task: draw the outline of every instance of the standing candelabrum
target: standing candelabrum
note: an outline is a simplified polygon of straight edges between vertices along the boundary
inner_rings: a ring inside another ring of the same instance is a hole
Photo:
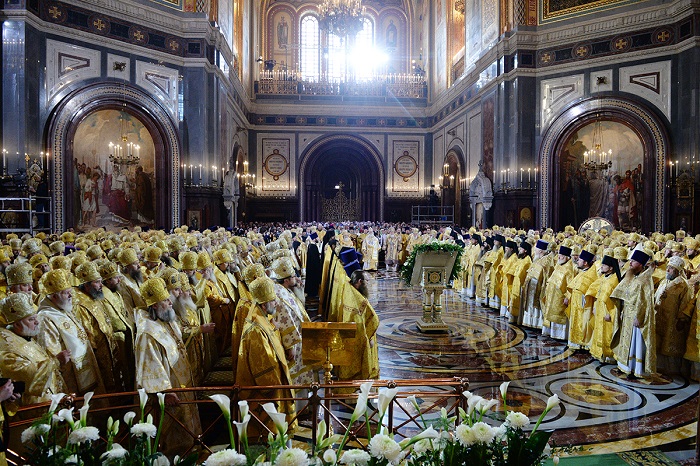
[[[539,173],[538,168],[527,167],[527,168],[522,167],[514,170],[508,169],[504,169],[500,171],[500,177],[497,177],[497,173],[494,169],[493,176],[493,181],[496,191],[504,192],[513,191],[537,191]]]
[[[208,188],[223,189],[225,174],[225,168],[223,167],[211,166],[210,170],[208,170],[201,164],[196,165],[192,164],[182,163],[180,168],[181,170],[181,177],[185,186],[200,186]],[[210,177],[210,182],[205,183],[204,180],[206,177]],[[198,179],[198,183],[194,181]]]

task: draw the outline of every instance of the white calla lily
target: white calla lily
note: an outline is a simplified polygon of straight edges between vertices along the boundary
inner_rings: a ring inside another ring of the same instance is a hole
[[[148,394],[147,394],[145,389],[141,388],[139,390],[138,388],[139,401],[140,407],[142,411],[144,410],[146,405],[148,401]]]
[[[225,395],[221,394],[213,395],[209,396],[209,398],[216,402],[216,403],[224,415],[226,419],[230,419],[231,414],[230,413],[230,407],[231,401],[229,397]]]
[[[234,421],[233,423],[236,427],[239,437],[244,438],[248,437],[247,436],[247,428],[251,417],[248,413],[243,417],[242,422],[240,422]]]
[[[501,383],[499,387],[499,390],[501,394],[502,399],[506,399],[507,392],[510,382],[511,381],[506,381],[502,383]]]
[[[51,403],[49,409],[49,413],[54,413],[58,407],[58,406],[65,396],[65,394],[63,393],[59,393],[57,394],[51,395]]]
[[[391,402],[394,398],[398,392],[398,388],[388,389],[380,390],[379,395],[379,402],[378,406],[379,414],[380,418],[384,416]]]
[[[160,408],[163,409],[165,405],[165,395],[166,394],[158,392],[160,393],[157,393],[157,396]]]
[[[94,394],[94,392],[87,392],[84,396],[84,405],[89,405],[90,402]]]
[[[277,412],[276,406],[272,403],[264,403],[263,408],[273,422],[279,434],[286,434],[288,426],[286,419],[286,414]]]
[[[244,400],[238,402],[238,405],[240,413],[240,417],[241,419],[245,418],[248,413],[249,409],[248,402]]]
[[[545,411],[549,411],[559,404],[559,398],[557,394],[554,394],[548,399],[546,409]]]
[[[80,424],[83,426],[87,426],[87,415],[89,408],[89,404],[86,404],[79,409],[80,419]]]
[[[367,407],[367,403],[370,391],[372,386],[372,382],[366,382],[360,385],[360,391],[354,412],[351,416],[351,422],[355,421],[365,414]]]
[[[123,417],[125,424],[126,424],[130,426],[136,416],[136,413],[132,411],[128,411],[130,412],[125,413],[124,418]]]

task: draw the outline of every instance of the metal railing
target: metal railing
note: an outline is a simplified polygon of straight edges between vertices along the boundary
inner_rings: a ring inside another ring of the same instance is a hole
[[[449,225],[454,224],[454,206],[412,206],[412,224],[436,224]]]
[[[52,197],[41,197],[29,195],[26,197],[0,197],[0,233],[28,233],[33,235],[36,232],[41,231],[48,232],[52,231],[51,225],[52,219]],[[36,227],[34,224],[35,216],[37,223]]]
[[[295,72],[280,70],[276,71],[264,71],[260,73],[259,79],[256,83],[256,93],[262,95],[349,96],[356,97],[381,97],[414,98],[420,99],[427,98],[427,83],[423,74],[391,74],[374,76],[367,79],[318,79],[305,77]]]
[[[298,428],[293,439],[315,445],[318,433],[318,420],[321,416],[337,433],[349,433],[349,444],[354,448],[367,448],[367,425],[375,427],[379,421],[377,409],[369,409],[366,417],[351,426],[348,422],[358,397],[357,390],[364,381],[353,381],[303,386],[244,387],[240,386],[200,387],[168,390],[173,393],[195,393],[194,401],[184,403],[198,405],[201,421],[201,433],[196,434],[192,432],[166,409],[166,413],[176,424],[182,434],[190,437],[195,445],[191,448],[207,453],[214,451],[223,444],[228,444],[228,439],[221,436],[224,419],[218,407],[207,395],[226,394],[231,398],[231,419],[240,420],[237,402],[243,400],[241,393],[251,394],[244,399],[251,405],[269,402],[291,401],[303,403],[290,423],[303,417],[312,420],[306,429]],[[452,416],[457,416],[459,408],[467,409],[466,399],[463,395],[468,388],[468,380],[459,378],[437,378],[433,379],[393,380],[373,381],[373,390],[369,400],[378,398],[375,388],[399,388],[398,393],[387,410],[383,423],[389,431],[401,438],[408,438],[422,431],[424,427],[423,422],[438,418],[443,407]],[[45,413],[50,403],[43,403],[21,408],[14,418],[9,418],[10,440],[7,456],[9,464],[25,464],[25,454],[18,442],[22,432]],[[127,411],[139,411],[137,392],[96,395],[92,398],[90,412],[93,419],[104,419],[108,416],[121,420]],[[308,389],[309,398],[269,398],[262,395],[275,389]],[[263,432],[262,438],[266,438],[270,431],[266,424],[267,419],[259,417],[251,408],[249,429]],[[83,398],[66,396],[60,408],[82,407]],[[128,428],[123,422],[114,441],[124,445],[129,434]],[[156,418],[160,408],[152,395],[145,414],[152,413]],[[420,411],[416,410],[406,399],[410,394],[421,400]],[[104,434],[105,425],[95,425]],[[183,457],[189,450],[178,453]]]

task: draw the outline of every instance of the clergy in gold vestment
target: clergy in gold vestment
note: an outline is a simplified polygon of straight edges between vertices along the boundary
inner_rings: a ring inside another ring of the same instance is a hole
[[[568,337],[568,317],[566,313],[569,304],[565,300],[569,281],[573,279],[574,273],[570,263],[571,248],[564,246],[560,246],[558,254],[557,264],[554,268],[552,274],[547,281],[542,308],[543,316],[542,334],[558,340],[566,340]]]
[[[339,380],[356,380],[379,379],[378,347],[375,336],[379,326],[379,318],[368,301],[367,274],[360,270],[355,270],[351,275],[350,279],[338,290],[333,305],[339,310],[337,315],[342,316],[342,323],[357,323],[356,336],[356,352],[351,364],[338,367]]]
[[[499,266],[500,270],[497,274],[497,279],[501,282],[499,286],[499,300],[501,304],[500,311],[500,316],[503,317],[507,316],[510,291],[513,279],[512,271],[518,259],[517,254],[517,242],[508,239],[505,244],[504,252],[504,256]]]
[[[230,252],[224,249],[216,250],[213,256],[214,267],[213,268],[214,276],[219,289],[225,298],[229,299],[229,303],[219,307],[219,312],[212,314],[213,322],[222,327],[221,331],[215,332],[218,340],[217,342],[219,353],[231,347],[231,333],[235,310],[238,299],[238,281],[234,274],[239,271]]]
[[[277,297],[275,302],[276,310],[272,317],[272,322],[279,332],[281,341],[286,353],[288,366],[293,383],[300,385],[309,385],[314,382],[312,368],[302,363],[302,338],[301,331],[302,323],[311,322],[302,303],[294,293],[294,288],[298,288],[297,278],[292,261],[287,256],[275,260],[272,265],[273,277],[276,281],[274,289]]]
[[[135,323],[133,311],[127,310],[122,298],[118,291],[122,278],[116,264],[109,261],[101,265],[99,271],[103,281],[104,307],[111,321],[119,359],[122,363],[119,368],[124,384],[125,390],[129,391],[134,389],[135,385],[134,378],[134,361]]]
[[[71,357],[67,351],[60,352],[56,358],[48,354],[45,349],[38,345],[33,339],[38,334],[39,324],[36,314],[36,310],[27,295],[21,292],[10,296],[2,304],[2,314],[8,324],[8,328],[0,328],[0,373],[5,377],[24,382],[26,387],[21,399],[22,403],[26,405],[43,402],[50,401],[51,395],[64,392],[66,388],[60,372],[60,363],[66,364]]]
[[[551,274],[556,262],[556,255],[548,252],[549,248],[549,243],[543,240],[538,240],[535,246],[533,261],[527,271],[527,274],[523,283],[520,310],[518,320],[523,326],[534,328],[542,328],[542,304],[547,279]]]
[[[136,338],[136,385],[150,394],[161,392],[176,388],[185,388],[194,386],[191,369],[182,337],[164,280],[158,276],[145,281],[140,290],[147,307],[137,311],[136,318],[137,333]],[[194,438],[201,433],[199,414],[195,404],[181,402],[193,402],[195,398],[194,393],[188,392],[166,393],[165,400],[167,414],[164,419],[161,439],[163,452],[169,457],[187,450],[194,444]]]
[[[203,362],[205,358],[204,351],[204,343],[203,336],[214,333],[215,323],[209,323],[201,324],[196,305],[192,296],[192,288],[185,273],[179,273],[180,287],[180,294],[173,302],[173,307],[176,313],[181,328],[183,339],[192,371],[195,385],[200,386],[204,378]]]
[[[489,269],[487,277],[488,291],[488,306],[493,309],[500,310],[500,296],[499,298],[501,283],[500,276],[501,268],[499,267],[504,255],[504,247],[505,239],[503,235],[497,234],[493,237],[493,248],[485,257],[485,263],[490,263],[490,267],[484,266]]]
[[[613,328],[613,352],[619,368],[622,372],[638,377],[646,377],[652,375],[656,370],[656,342],[654,308],[654,293],[652,277],[653,268],[645,268],[651,256],[640,250],[634,250],[629,263],[629,270],[610,296],[620,300],[621,313]]]
[[[118,257],[120,267],[120,271],[123,277],[118,286],[118,293],[121,297],[124,303],[126,311],[133,317],[134,309],[141,308],[146,305],[140,295],[139,287],[143,282],[143,270],[139,264],[136,252],[133,248],[126,248],[121,251]]]
[[[569,310],[569,329],[568,344],[571,349],[588,349],[592,335],[592,300],[585,295],[590,285],[597,279],[598,275],[597,271],[593,265],[596,257],[590,252],[584,249],[580,253],[577,266],[580,272],[567,284],[568,291],[567,295]]]
[[[489,299],[488,295],[490,278],[490,270],[492,263],[490,257],[494,243],[492,237],[485,238],[482,243],[483,249],[481,255],[475,264],[476,296],[476,301],[478,305],[482,305],[488,307]]]
[[[372,271],[376,271],[378,267],[378,257],[380,249],[381,249],[379,241],[374,234],[373,230],[371,227],[362,243],[361,251],[364,257],[364,270]]]
[[[690,363],[690,378],[695,381],[700,381],[700,320],[698,317],[700,314],[698,307],[700,304],[700,292],[695,291],[698,287],[697,282],[700,275],[695,274],[689,281],[689,285],[695,294],[688,334],[686,341],[686,350],[683,358]]]
[[[531,248],[531,244],[523,240],[518,248],[518,257],[517,261],[511,269],[509,273],[512,278],[509,279],[511,285],[506,315],[511,323],[517,323],[520,318],[522,297],[523,285],[529,269],[532,263],[530,255]]]
[[[226,297],[225,292],[219,286],[215,276],[212,262],[208,253],[203,251],[198,254],[197,263],[197,268],[203,276],[195,288],[198,301],[196,303],[198,307],[209,309],[211,319],[202,318],[202,323],[210,321],[216,324],[215,331],[215,348],[206,347],[208,351],[216,351],[211,355],[215,358],[224,350],[223,343],[230,340],[231,325],[233,312],[235,312],[235,305],[230,298]],[[227,336],[222,335],[226,332]]]
[[[619,312],[616,300],[610,298],[611,293],[619,283],[621,277],[617,260],[610,255],[604,255],[601,264],[601,274],[591,285],[586,293],[587,298],[593,299],[593,333],[590,345],[590,354],[603,363],[615,363],[614,357],[611,345],[614,323],[619,317]]]
[[[667,375],[677,375],[681,373],[681,361],[686,349],[686,342],[692,313],[693,299],[693,291],[686,280],[684,271],[686,263],[680,258],[674,256],[668,260],[665,279],[661,281],[655,293],[656,329],[657,359],[657,372]]]
[[[253,300],[253,304],[246,319],[237,356],[236,383],[242,386],[271,386],[288,385],[292,383],[283,346],[280,339],[279,333],[269,319],[276,309],[275,301],[274,282],[265,276],[254,280],[249,287]],[[272,387],[256,392],[255,396],[269,399],[294,398],[294,391],[290,389]],[[291,420],[297,415],[293,401],[275,401],[277,412],[285,413],[291,434],[295,431],[296,421],[292,424]],[[266,422],[268,429],[273,430],[272,423],[267,421],[269,417],[263,412],[262,403],[250,403],[249,408],[258,418]],[[249,438],[267,437],[267,430],[256,424],[250,423],[248,433]],[[251,392],[241,391],[241,399],[251,398]]]
[[[73,312],[72,286],[65,270],[59,269],[48,272],[44,280],[47,296],[39,305],[40,331],[36,341],[51,355],[58,358],[60,353],[68,350],[71,358],[69,362],[61,367],[61,373],[66,384],[67,392],[82,395],[90,391],[100,394],[105,392],[98,364],[87,334],[82,324]]]
[[[475,265],[482,253],[481,242],[481,237],[475,233],[471,233],[469,238],[470,244],[465,250],[463,257],[463,266],[465,269],[465,287],[467,291],[467,296],[470,298],[475,298],[476,294],[476,286]]]
[[[104,295],[102,288],[102,279],[93,262],[87,262],[77,267],[75,275],[79,282],[77,289],[75,289],[74,308],[75,315],[80,319],[87,333],[97,360],[105,387],[108,392],[121,392],[125,390],[120,369],[125,362],[120,361],[111,321],[103,305]]]
[[[242,282],[239,287],[240,294],[236,309],[232,331],[232,355],[237,355],[239,352],[241,338],[246,319],[250,310],[253,305],[253,299],[249,289],[250,285],[256,278],[266,277],[264,265],[258,263],[246,266],[242,271]],[[232,371],[235,378],[236,377],[238,358],[234,356],[232,359]]]

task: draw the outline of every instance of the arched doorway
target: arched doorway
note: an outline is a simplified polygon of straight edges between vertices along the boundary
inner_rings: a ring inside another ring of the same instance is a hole
[[[170,114],[151,97],[137,88],[127,85],[110,82],[86,86],[69,94],[56,106],[49,119],[47,127],[47,146],[55,154],[50,167],[55,205],[54,219],[57,230],[77,227],[80,196],[75,194],[79,184],[75,178],[79,176],[75,167],[76,133],[85,120],[101,111],[115,112],[142,125],[152,141],[152,165],[153,169],[151,188],[153,195],[153,217],[149,223],[156,228],[171,228],[180,224],[180,144],[177,134],[177,127]],[[134,167],[134,177],[130,181],[133,188],[144,183],[146,174]],[[105,143],[95,148],[95,152],[108,153],[107,141],[101,141]]]
[[[584,151],[591,149],[586,146],[585,134],[592,131],[597,122],[602,122],[603,126],[620,137],[626,134],[631,146],[639,145],[636,150],[638,154],[628,154],[621,164],[619,154],[613,153],[611,167],[605,171],[597,171],[594,182],[603,186],[609,208],[602,208],[604,215],[615,216],[619,202],[629,196],[638,196],[643,205],[644,211],[633,228],[640,231],[665,231],[667,220],[664,216],[664,211],[667,207],[668,197],[665,185],[667,160],[670,155],[670,147],[664,123],[651,111],[638,103],[621,98],[603,97],[580,102],[564,111],[552,124],[543,136],[540,152],[540,185],[538,190],[540,210],[540,228],[551,227],[561,230],[571,221],[571,215],[575,208],[579,208],[578,216],[587,218],[592,204],[588,202],[582,202],[571,193],[587,186],[578,180],[573,185],[571,177],[583,177]],[[630,188],[626,194],[620,194],[623,188],[634,185],[634,169],[639,165],[641,180],[636,193]],[[585,193],[586,201],[590,195],[590,179]],[[631,178],[626,181],[628,169]],[[570,205],[562,205],[568,201]]]
[[[300,197],[300,216],[302,221],[322,221],[323,200],[333,199],[341,188],[348,201],[359,203],[358,218],[345,220],[383,221],[383,210],[385,175],[380,156],[374,147],[362,138],[348,135],[333,135],[321,139],[310,145],[301,157],[300,172],[299,176],[302,189]]]
[[[462,218],[462,214],[461,210],[462,206],[461,191],[461,176],[463,164],[461,162],[461,151],[457,148],[453,148],[448,151],[445,157],[442,169],[441,187],[442,207],[454,207],[454,223],[460,225]]]

